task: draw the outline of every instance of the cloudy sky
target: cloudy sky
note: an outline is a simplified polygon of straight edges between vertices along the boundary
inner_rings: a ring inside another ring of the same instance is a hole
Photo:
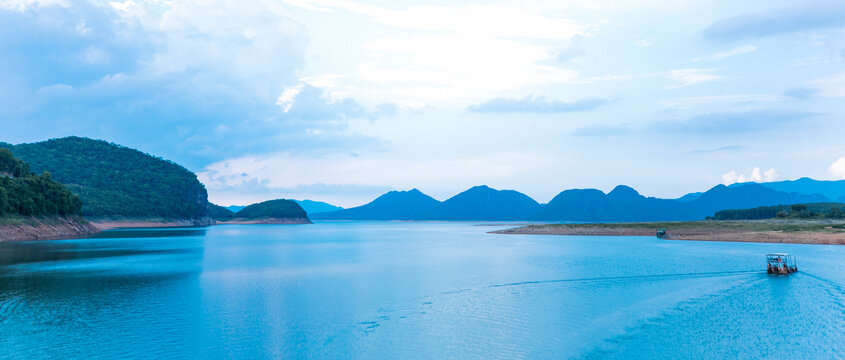
[[[146,1],[0,0],[0,141],[19,143],[71,135],[104,139],[173,160],[198,173],[216,204],[231,205],[282,197],[318,199],[349,207],[361,204],[388,190],[417,188],[441,200],[476,184],[519,190],[544,203],[565,188],[598,188],[606,191],[625,183],[650,196],[675,197],[722,183],[795,179],[804,176],[822,179],[845,179],[845,1],[649,1],[625,0],[429,2],[321,0],[232,0]]]

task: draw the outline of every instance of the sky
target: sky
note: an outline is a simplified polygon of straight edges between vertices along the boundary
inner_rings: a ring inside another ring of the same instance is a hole
[[[0,0],[0,141],[19,143],[73,135],[107,140],[174,161],[197,173],[209,191],[209,200],[222,205],[244,204],[276,198],[315,199],[346,207],[364,204],[386,191],[417,188],[441,201],[474,185],[518,190],[543,203],[568,188],[597,188],[605,192],[622,183],[647,196],[673,198],[722,183],[788,180],[806,176],[818,179],[845,179],[845,1],[672,1],[654,0],[496,1],[206,0],[170,1]]]

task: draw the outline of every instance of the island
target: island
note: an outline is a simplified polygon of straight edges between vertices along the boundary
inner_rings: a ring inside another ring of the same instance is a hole
[[[214,211],[216,218],[218,224],[310,224],[312,223],[304,209],[295,200],[281,199],[276,199],[253,204],[245,207],[237,212],[230,215],[225,215],[224,208],[216,206]]]

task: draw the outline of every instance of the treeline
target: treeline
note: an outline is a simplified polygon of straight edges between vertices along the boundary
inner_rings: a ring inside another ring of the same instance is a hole
[[[40,175],[36,175],[29,170],[28,164],[14,157],[11,151],[0,147],[0,216],[14,215],[33,216],[56,215],[78,215],[81,211],[81,200],[60,183],[52,180],[52,176],[46,172]]]
[[[130,217],[153,218],[195,219],[208,217],[207,192],[194,173],[175,163],[129,148],[103,141],[77,137],[69,137],[28,144],[6,145],[21,159],[27,162],[34,172],[49,171],[55,180],[66,185],[68,189],[78,195],[82,202],[82,215],[89,217]]]
[[[845,218],[845,204],[837,203],[814,203],[812,204],[805,204],[766,206],[747,209],[737,209],[723,210],[715,213],[712,217],[707,218],[711,220],[755,220],[779,218],[786,219],[841,219]]]

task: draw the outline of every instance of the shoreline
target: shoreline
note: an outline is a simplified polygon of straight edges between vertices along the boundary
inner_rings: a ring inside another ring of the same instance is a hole
[[[235,219],[223,222],[219,222],[209,219],[178,220],[150,219],[97,219],[50,217],[45,218],[19,217],[5,224],[0,224],[0,242],[44,240],[58,240],[82,238],[88,237],[107,230],[128,229],[203,227],[218,225],[260,225],[283,224],[313,224],[308,218],[274,218],[252,219]]]
[[[249,219],[238,218],[226,221],[217,221],[214,225],[230,225],[228,224],[236,225],[234,224],[243,225],[261,225],[284,224],[313,224],[308,218],[271,218]]]
[[[92,225],[96,227],[101,231],[119,229],[143,228],[174,227],[200,227],[213,225],[214,221],[210,219],[187,219],[183,220],[161,219],[98,219],[94,218],[88,220]]]
[[[83,218],[69,217],[49,217],[45,218],[25,217],[17,219],[19,223],[12,223],[0,225],[0,242],[48,240],[56,240],[82,238],[97,234],[101,230]]]
[[[776,243],[845,245],[845,229],[841,229],[839,224],[801,221],[793,222],[740,221],[726,222],[702,221],[700,222],[625,223],[599,224],[556,224],[532,225],[488,232],[495,234],[558,235],[593,236],[656,236],[656,229],[666,229],[666,234],[662,239],[671,240]]]

